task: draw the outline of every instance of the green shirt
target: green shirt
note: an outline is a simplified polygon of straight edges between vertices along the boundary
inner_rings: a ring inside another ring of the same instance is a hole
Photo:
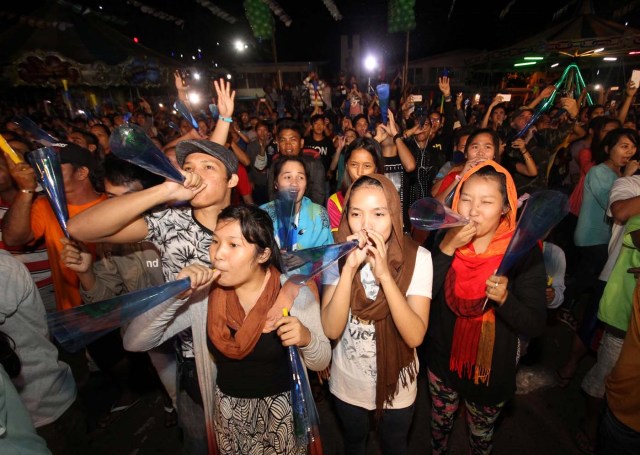
[[[598,318],[605,323],[625,332],[628,328],[634,290],[636,285],[636,280],[633,274],[626,271],[632,267],[640,267],[640,252],[633,243],[631,233],[640,229],[640,215],[636,215],[628,220],[626,224],[622,247],[600,302]]]

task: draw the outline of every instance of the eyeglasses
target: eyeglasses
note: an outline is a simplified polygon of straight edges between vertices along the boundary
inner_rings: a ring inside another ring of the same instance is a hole
[[[430,123],[434,124],[438,124],[441,123],[441,119],[437,118],[431,118],[429,119]]]

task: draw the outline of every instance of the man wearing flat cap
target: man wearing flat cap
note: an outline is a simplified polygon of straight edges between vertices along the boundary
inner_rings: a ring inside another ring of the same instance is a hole
[[[78,240],[96,242],[131,243],[145,240],[154,244],[161,253],[164,278],[168,281],[175,280],[178,273],[188,265],[198,263],[210,266],[209,248],[219,212],[230,204],[232,190],[238,182],[238,160],[234,153],[222,145],[227,139],[230,122],[219,120],[209,140],[191,139],[177,143],[176,158],[185,180],[182,184],[171,181],[137,192],[110,199],[69,221],[68,228],[71,235]],[[184,437],[184,453],[196,454],[208,452],[206,439],[213,436],[205,432],[205,421],[212,421],[213,415],[204,415],[202,401],[213,402],[213,397],[199,397],[198,381],[215,381],[215,367],[208,353],[194,350],[193,346],[206,346],[206,331],[207,309],[205,305],[188,305],[183,317],[190,318],[192,335],[183,331],[180,335],[178,385],[178,418]],[[228,83],[215,81],[221,118],[232,120],[234,94]],[[165,204],[187,200],[189,204],[165,208]],[[127,346],[125,337],[125,349],[133,350]],[[150,345],[145,350],[155,347]]]

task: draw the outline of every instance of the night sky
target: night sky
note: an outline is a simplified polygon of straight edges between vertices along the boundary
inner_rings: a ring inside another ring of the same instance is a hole
[[[245,16],[241,0],[210,0],[214,4],[237,18],[236,24],[232,25],[216,17],[194,0],[141,0],[141,2],[184,20],[184,27],[152,17],[124,0],[63,0],[68,4],[82,5],[102,14],[111,15],[128,22],[124,25],[110,24],[119,31],[147,46],[180,60],[181,53],[185,64],[191,63],[191,56],[201,49],[203,63],[218,62],[225,66],[240,61],[271,61],[271,43],[254,40]],[[452,4],[451,0],[416,0],[417,27],[411,34],[411,46],[410,55],[412,59],[461,48],[494,49],[505,47],[572,16],[581,8],[583,1],[515,0],[484,1],[472,0],[457,0],[450,18],[448,17]],[[329,61],[330,67],[337,68],[339,59],[339,39],[341,34],[360,34],[365,44],[365,49],[381,54],[389,64],[401,63],[404,53],[404,33],[387,34],[387,0],[334,0],[345,19],[336,23],[321,0],[280,0],[278,2],[294,21],[288,28],[276,18],[276,36],[279,59],[283,61]],[[640,2],[620,0],[601,0],[596,2],[596,14],[611,19],[613,12],[627,5],[632,5],[631,11],[616,20],[640,28]],[[27,0],[9,3],[3,2],[0,11],[17,13],[37,17],[55,1]],[[249,49],[240,56],[235,52],[232,44],[239,37],[249,43]],[[557,20],[553,22],[553,14],[566,5],[570,5]],[[500,20],[500,12],[510,3],[514,3],[504,18]],[[0,16],[0,25],[4,28],[13,22]]]

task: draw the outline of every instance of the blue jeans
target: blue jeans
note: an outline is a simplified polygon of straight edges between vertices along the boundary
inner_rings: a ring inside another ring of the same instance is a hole
[[[370,431],[370,419],[374,412],[344,402],[334,396],[336,411],[342,425],[345,445],[345,453],[351,455],[365,455],[367,439]],[[382,416],[377,425],[377,431],[380,441],[383,455],[399,455],[406,454],[408,435],[412,421],[415,404],[403,409],[384,410]]]
[[[640,432],[634,430],[618,420],[607,405],[600,427],[599,442],[599,449],[597,453],[603,455],[637,455],[640,451]]]

